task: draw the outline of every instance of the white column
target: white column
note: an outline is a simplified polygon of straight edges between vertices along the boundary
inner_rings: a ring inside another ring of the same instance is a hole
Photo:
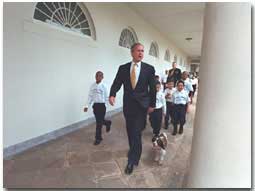
[[[251,188],[251,6],[247,3],[206,3],[204,25],[202,51],[200,69],[200,79],[198,100],[195,120],[190,169],[187,187],[200,188]]]
[[[252,156],[253,163],[254,165],[255,148],[255,143],[254,139],[255,135],[255,132],[254,127],[255,129],[254,122],[254,113],[255,103],[254,105],[255,96],[254,91],[255,93],[255,85],[254,81],[255,69],[254,60],[255,62],[255,55],[254,51],[255,45],[255,33],[254,29],[255,23],[255,15],[254,11],[255,5],[255,1],[251,1],[252,3],[253,8],[252,15],[252,59],[253,71],[252,69],[253,75],[253,81],[252,85],[253,85],[252,89],[252,93],[253,97],[252,96],[253,102],[252,109],[253,117],[252,115],[253,120],[253,124],[252,129],[253,129],[252,133],[253,137],[252,143],[253,153],[253,158]],[[253,175],[252,177],[253,179],[252,184],[253,191],[255,188],[255,176]],[[252,164],[253,169],[252,170],[253,173],[255,172],[255,166],[253,165]]]

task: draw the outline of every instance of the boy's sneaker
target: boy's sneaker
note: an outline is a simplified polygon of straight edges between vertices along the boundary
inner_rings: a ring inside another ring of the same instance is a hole
[[[112,122],[110,121],[108,125],[106,127],[106,131],[107,133],[110,132]]]
[[[94,143],[94,145],[99,145],[102,140],[95,140]]]

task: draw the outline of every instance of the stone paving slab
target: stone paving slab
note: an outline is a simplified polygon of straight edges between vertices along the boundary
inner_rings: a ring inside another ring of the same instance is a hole
[[[167,147],[167,153],[163,165],[159,166],[153,159],[154,155],[151,142],[152,136],[152,128],[147,120],[147,127],[143,133],[143,150],[139,166],[137,167],[131,175],[126,175],[124,171],[127,161],[128,143],[123,114],[121,113],[112,118],[113,123],[111,132],[107,133],[103,128],[103,140],[100,145],[95,146],[93,145],[95,130],[95,125],[90,125],[64,136],[33,148],[3,161],[4,187],[13,188],[108,188],[182,188],[188,170],[193,131],[193,125],[195,110],[195,99],[191,111],[188,115],[183,135],[171,136],[172,126],[167,130],[163,129],[161,130],[167,133],[169,143]]]
[[[104,179],[99,179],[98,182],[98,188],[129,188],[129,186],[125,179],[123,177],[115,176],[117,177],[112,177]]]

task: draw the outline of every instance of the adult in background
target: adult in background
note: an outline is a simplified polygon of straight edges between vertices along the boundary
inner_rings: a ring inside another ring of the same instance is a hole
[[[174,87],[176,87],[177,80],[178,82],[181,78],[182,74],[180,69],[178,67],[177,69],[177,65],[176,62],[173,62],[172,64],[172,68],[173,69],[169,70],[167,81],[173,81],[174,83]]]
[[[123,111],[125,119],[129,145],[128,158],[127,165],[125,169],[125,174],[132,174],[134,166],[138,166],[142,151],[142,139],[141,141],[142,131],[145,130],[147,113],[153,112],[156,105],[156,99],[155,76],[155,71],[154,67],[146,63],[142,62],[144,55],[144,46],[140,43],[135,43],[131,48],[132,61],[120,66],[118,70],[117,74],[111,87],[109,101],[111,105],[114,105],[115,101],[116,94],[119,90],[123,83],[124,87],[123,106]]]

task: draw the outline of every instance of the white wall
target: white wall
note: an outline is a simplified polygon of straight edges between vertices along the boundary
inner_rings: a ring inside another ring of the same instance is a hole
[[[95,25],[97,39],[95,40],[51,27],[42,23],[33,21],[33,15],[35,3],[4,3],[3,51],[4,59],[3,65],[4,85],[4,148],[55,130],[93,116],[92,111],[85,113],[82,110],[87,98],[88,89],[90,85],[94,80],[94,75],[97,70],[102,70],[105,75],[105,83],[110,87],[119,66],[131,60],[129,49],[118,46],[121,30],[129,26],[136,31],[139,41],[145,45],[145,57],[144,61],[154,66],[158,74],[171,67],[169,62],[164,61],[165,50],[169,47],[172,61],[174,53],[186,59],[186,55],[179,50],[166,38],[149,24],[142,19],[130,8],[124,3],[85,3],[91,15]],[[159,60],[148,55],[150,43],[155,40],[159,46]],[[122,103],[122,93],[120,92],[117,97],[117,106],[108,108],[108,111],[121,107]]]

